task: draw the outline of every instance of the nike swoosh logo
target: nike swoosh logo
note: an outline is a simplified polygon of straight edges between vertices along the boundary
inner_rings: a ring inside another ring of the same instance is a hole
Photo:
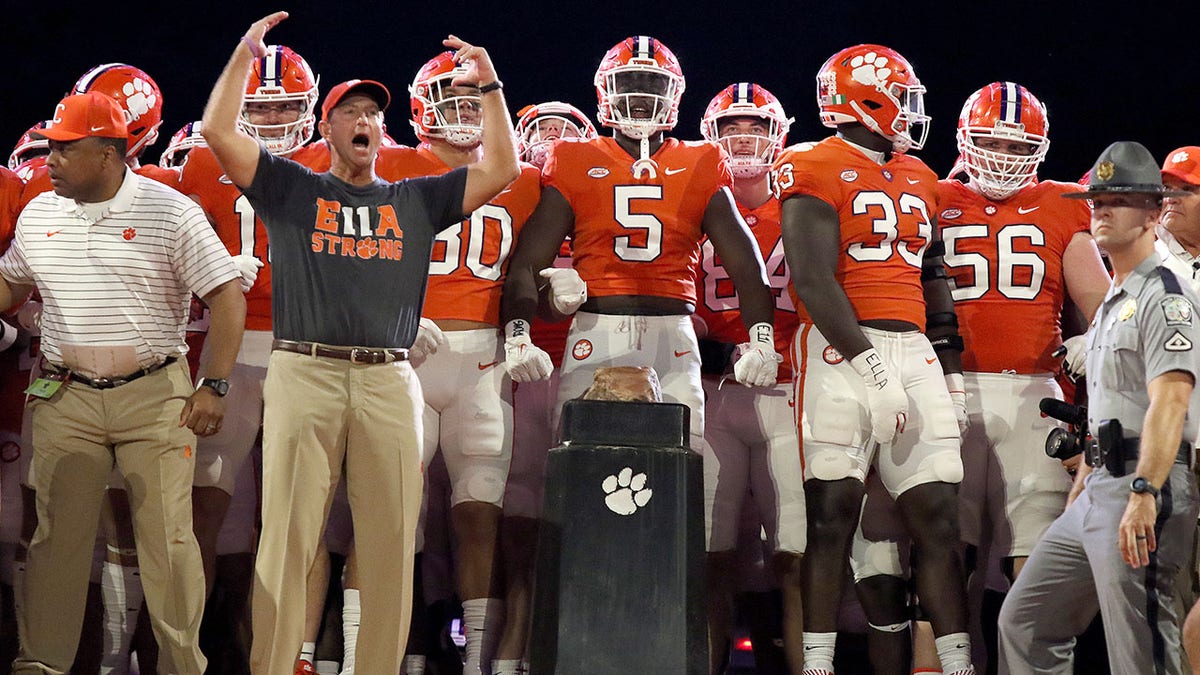
[[[1035,206],[1033,207],[1018,207],[1017,212],[1022,215],[1030,213],[1039,209],[1041,206]]]
[[[59,230],[55,230],[47,232],[46,235],[48,237],[52,237],[59,233],[63,231],[62,229],[57,229]]]
[[[674,356],[678,358],[690,353],[691,350],[686,350],[682,351],[674,351]]]
[[[935,358],[929,359],[930,358],[924,359],[926,363],[931,365],[937,361],[937,357],[933,357]]]
[[[493,361],[493,362],[485,364],[481,362],[478,363],[478,370],[482,371],[497,365],[500,361]]]
[[[681,172],[688,170],[685,166],[684,168],[678,168],[674,169],[668,168],[664,171],[666,175],[674,175]]]
[[[915,179],[906,177],[908,184],[913,185],[920,183],[919,179]]]
[[[100,132],[105,130],[105,127],[101,126],[100,127],[92,126],[90,130],[92,132]]]

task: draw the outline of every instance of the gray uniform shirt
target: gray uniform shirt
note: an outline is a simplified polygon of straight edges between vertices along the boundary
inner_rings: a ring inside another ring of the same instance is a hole
[[[1159,255],[1151,254],[1119,285],[1111,286],[1089,330],[1087,342],[1087,372],[1089,403],[1089,427],[1095,431],[1102,420],[1118,418],[1127,437],[1140,436],[1149,401],[1147,385],[1158,376],[1171,371],[1188,372],[1195,378],[1200,370],[1200,338],[1194,314],[1198,299],[1188,283],[1160,264]],[[1196,440],[1196,421],[1200,415],[1200,385],[1192,390],[1182,439],[1194,445]]]

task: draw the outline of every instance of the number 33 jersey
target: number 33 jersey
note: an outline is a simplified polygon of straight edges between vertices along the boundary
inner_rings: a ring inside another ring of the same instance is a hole
[[[1063,255],[1074,234],[1089,231],[1090,212],[1085,200],[1065,200],[1059,195],[1083,189],[1074,184],[1045,181],[1026,187],[1005,201],[990,201],[956,180],[944,180],[938,184],[939,225],[946,250],[945,261],[964,343],[963,366],[968,372],[1014,372],[1018,374],[1047,373],[1058,369],[1058,361],[1049,356],[1061,343],[1060,317],[1064,298]]]
[[[795,195],[808,195],[824,201],[837,210],[841,235],[840,252],[836,277],[854,309],[859,321],[886,319],[907,321],[925,330],[925,304],[920,276],[922,259],[932,237],[932,215],[936,208],[936,176],[920,159],[896,153],[882,166],[835,135],[817,143],[792,146],[776,162],[773,173],[780,203]],[[811,323],[811,318],[791,287],[792,295],[800,321]]]
[[[574,211],[573,255],[575,268],[588,285],[589,297],[632,295],[669,297],[697,303],[694,269],[699,260],[702,219],[711,198],[720,189],[733,183],[726,156],[719,146],[706,142],[682,142],[669,137],[652,157],[656,165],[654,178],[645,172],[637,179],[632,172],[636,160],[611,138],[606,137],[585,141],[556,141],[542,173],[542,185],[558,189]]]

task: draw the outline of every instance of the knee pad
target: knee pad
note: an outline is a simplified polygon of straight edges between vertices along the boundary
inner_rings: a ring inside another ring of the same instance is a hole
[[[922,479],[919,483],[930,482],[961,483],[963,476],[963,466],[960,453],[952,451],[946,451],[937,453],[925,458],[919,465],[917,472]]]
[[[493,466],[476,465],[463,467],[458,475],[453,481],[451,502],[453,506],[463,502],[472,501],[492,504],[498,507],[503,507],[506,478],[506,473]]]
[[[873,542],[862,540],[856,537],[852,545],[851,560],[850,560],[855,582],[877,575],[884,575],[902,578],[906,576],[900,559],[899,548],[896,542],[890,540]]]
[[[855,478],[861,481],[865,481],[865,472],[851,455],[851,448],[824,448],[806,454],[806,461],[809,473],[814,479],[832,481],[848,478]]]

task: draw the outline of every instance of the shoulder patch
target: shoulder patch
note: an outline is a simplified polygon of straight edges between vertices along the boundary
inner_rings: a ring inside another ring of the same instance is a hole
[[[1177,330],[1164,344],[1163,346],[1166,351],[1175,352],[1188,351],[1192,349],[1192,342],[1184,336]]]
[[[1160,303],[1167,325],[1192,325],[1192,305],[1185,297],[1178,295],[1172,295],[1163,299]]]

